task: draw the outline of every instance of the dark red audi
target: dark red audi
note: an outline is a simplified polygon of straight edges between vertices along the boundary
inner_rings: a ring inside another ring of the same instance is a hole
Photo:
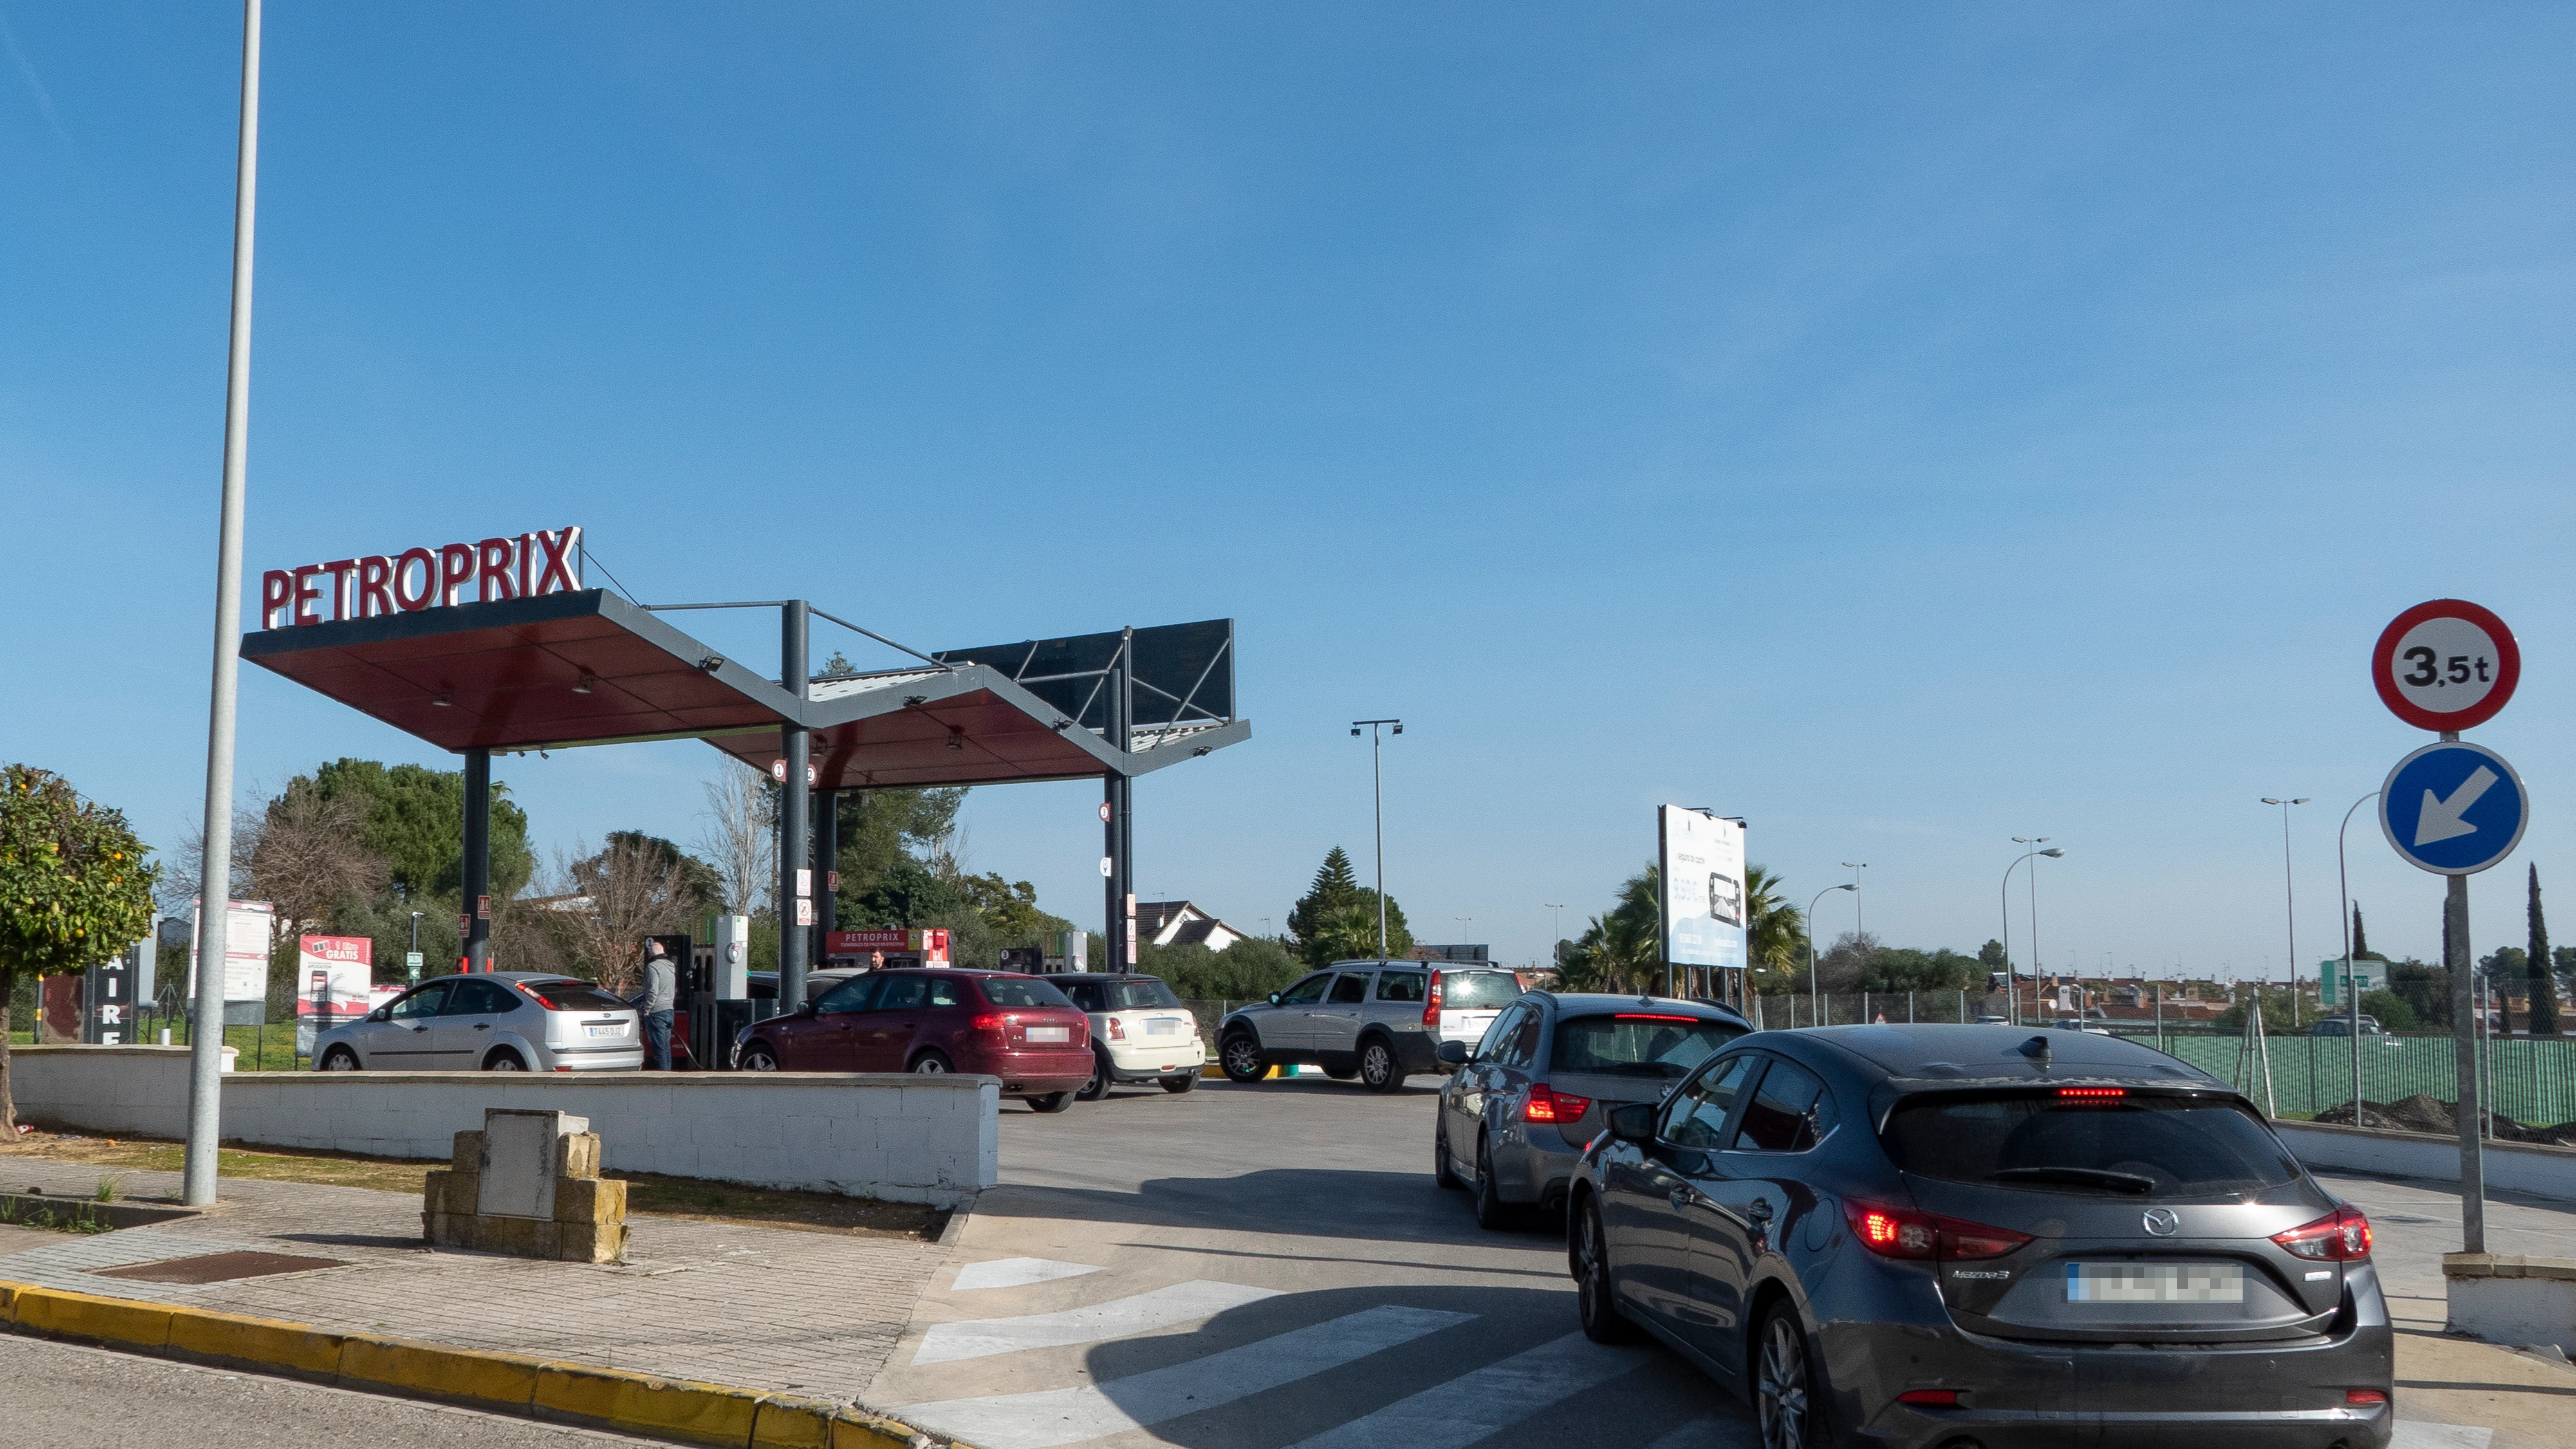
[[[1058,1112],[1068,1107],[1095,1071],[1087,1016],[1046,979],[1015,973],[944,968],[880,970],[842,980],[795,1013],[755,1022],[737,1037],[739,1067],[753,1071],[961,1073],[998,1077],[1004,1095],[1022,1097],[1038,1112]]]

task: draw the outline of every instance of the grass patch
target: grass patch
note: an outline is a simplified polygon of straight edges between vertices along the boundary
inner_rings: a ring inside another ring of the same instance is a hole
[[[949,1220],[947,1211],[916,1204],[882,1202],[825,1193],[763,1188],[654,1174],[609,1172],[602,1175],[627,1182],[630,1212],[704,1221],[745,1222],[854,1236],[934,1240]],[[351,1187],[418,1195],[425,1187],[425,1173],[446,1163],[331,1153],[225,1147],[218,1151],[218,1176]],[[27,1158],[139,1171],[179,1172],[185,1159],[182,1143],[36,1133],[0,1148],[0,1160]],[[102,1193],[112,1179],[101,1178]]]

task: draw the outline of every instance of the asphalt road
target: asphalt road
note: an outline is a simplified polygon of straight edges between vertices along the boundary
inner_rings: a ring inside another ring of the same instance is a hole
[[[561,1449],[654,1444],[645,1440],[264,1377],[180,1365],[146,1357],[11,1336],[0,1336],[0,1382],[9,1385],[0,1409],[0,1443],[32,1449],[194,1443],[233,1449],[341,1449],[370,1444],[413,1449]]]

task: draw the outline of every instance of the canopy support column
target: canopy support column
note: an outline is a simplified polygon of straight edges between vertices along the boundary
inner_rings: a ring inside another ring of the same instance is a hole
[[[464,802],[461,912],[465,918],[465,929],[461,933],[464,971],[476,973],[491,971],[489,877],[491,781],[490,752],[486,749],[469,749],[464,752]]]
[[[810,828],[809,733],[803,726],[789,721],[780,726],[786,778],[780,781],[779,888],[777,892],[780,948],[779,1010],[791,1015],[806,1002],[811,916]],[[790,600],[782,608],[782,687],[800,703],[806,698],[808,682],[808,606],[805,600]]]

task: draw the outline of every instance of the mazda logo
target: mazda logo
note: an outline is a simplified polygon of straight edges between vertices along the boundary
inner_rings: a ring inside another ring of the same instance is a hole
[[[2142,1225],[2148,1234],[2161,1237],[2169,1237],[2178,1233],[2180,1226],[2179,1214],[2169,1209],[2155,1208],[2144,1212],[2142,1219]]]

